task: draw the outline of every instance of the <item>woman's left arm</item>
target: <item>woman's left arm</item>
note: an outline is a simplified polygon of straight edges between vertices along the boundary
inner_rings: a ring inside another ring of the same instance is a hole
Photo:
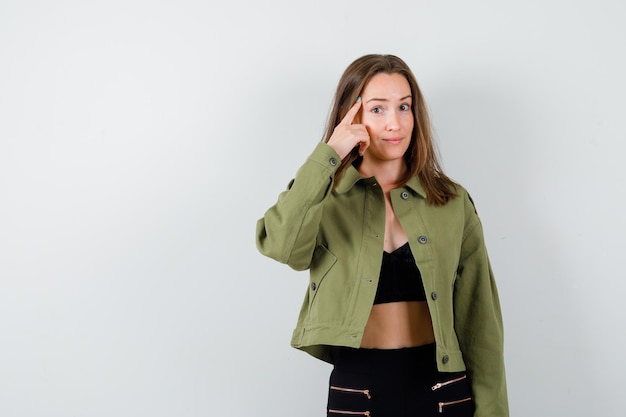
[[[465,195],[465,212],[466,224],[461,251],[461,255],[454,292],[454,308],[455,328],[469,376],[476,408],[474,417],[505,417],[509,415],[503,351],[503,325],[497,288],[485,245],[482,226],[469,195]]]

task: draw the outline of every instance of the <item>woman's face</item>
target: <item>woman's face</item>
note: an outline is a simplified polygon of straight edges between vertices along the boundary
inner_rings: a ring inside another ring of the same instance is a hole
[[[381,162],[403,158],[410,144],[414,123],[412,108],[412,99],[410,85],[404,76],[396,73],[392,74],[380,73],[370,79],[361,94],[362,106],[360,122],[365,125],[370,137],[370,144],[364,154],[364,163],[368,158],[373,162]]]

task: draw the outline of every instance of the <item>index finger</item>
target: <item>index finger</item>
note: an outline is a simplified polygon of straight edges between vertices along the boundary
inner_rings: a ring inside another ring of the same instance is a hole
[[[361,105],[361,98],[359,97],[355,103],[346,114],[340,123],[342,125],[351,125],[356,115],[360,109]]]

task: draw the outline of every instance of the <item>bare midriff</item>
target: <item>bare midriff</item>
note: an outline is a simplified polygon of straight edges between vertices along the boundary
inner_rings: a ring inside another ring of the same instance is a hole
[[[432,322],[428,306],[426,301],[400,301],[387,303],[374,304],[365,327],[360,347],[375,349],[396,349],[421,346],[435,342]],[[391,184],[381,184],[385,197],[385,229],[383,249],[389,253],[400,247],[409,240],[394,212],[390,196],[390,189],[395,185]]]
[[[373,305],[365,328],[360,348],[389,349],[396,349],[408,347],[414,347],[434,343],[435,340],[432,323],[428,307],[425,301],[404,301]]]

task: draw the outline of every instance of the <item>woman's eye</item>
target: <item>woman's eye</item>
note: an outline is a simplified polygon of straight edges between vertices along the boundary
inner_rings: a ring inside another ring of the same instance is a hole
[[[374,113],[382,113],[382,108],[380,107],[375,107],[371,109],[371,112]]]
[[[410,110],[410,106],[408,104],[404,104],[400,106],[400,107],[402,111],[406,111]]]

